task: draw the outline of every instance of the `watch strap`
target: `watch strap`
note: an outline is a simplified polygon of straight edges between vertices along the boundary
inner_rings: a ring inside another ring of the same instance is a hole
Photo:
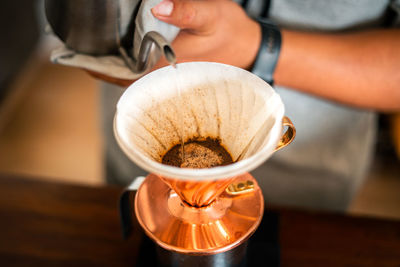
[[[273,76],[280,52],[281,44],[282,39],[280,29],[276,24],[269,20],[261,18],[257,20],[261,27],[262,31],[262,37],[260,47],[251,71],[258,76],[264,80],[272,86],[274,82]]]

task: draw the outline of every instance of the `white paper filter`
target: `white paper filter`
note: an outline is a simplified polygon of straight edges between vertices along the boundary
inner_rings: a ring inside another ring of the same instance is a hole
[[[263,162],[274,152],[282,133],[282,120],[284,113],[284,106],[278,94],[264,81],[255,75],[242,69],[224,64],[203,62],[179,63],[177,70],[170,66],[155,71],[143,77],[131,85],[119,100],[115,117],[115,135],[120,146],[131,160],[146,170],[163,176],[190,180],[227,178],[235,176],[255,168]],[[231,155],[236,163],[230,165],[205,169],[185,169],[164,165],[160,163],[162,156],[171,148],[180,143],[181,134],[184,141],[192,139],[218,138]]]

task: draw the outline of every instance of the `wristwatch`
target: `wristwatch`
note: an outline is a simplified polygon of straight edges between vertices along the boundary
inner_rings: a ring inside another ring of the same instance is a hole
[[[279,57],[281,45],[281,34],[280,30],[276,24],[271,21],[267,19],[258,18],[256,19],[261,26],[262,32],[262,38],[258,53],[252,68],[251,71],[252,72],[264,80],[272,86],[274,82],[273,77],[274,71]]]

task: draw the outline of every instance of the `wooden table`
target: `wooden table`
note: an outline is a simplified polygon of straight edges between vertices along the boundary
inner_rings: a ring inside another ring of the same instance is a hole
[[[99,187],[88,187],[39,181],[12,176],[0,175],[0,266],[135,266],[143,237],[140,227],[134,221],[133,236],[128,240],[124,241],[121,236],[118,208],[118,199],[122,188],[113,186]],[[268,224],[260,226],[254,237],[257,242],[269,228],[275,233],[280,266],[400,266],[400,221],[394,221],[317,212],[270,208],[264,220]],[[272,227],[267,226],[275,220],[276,224]],[[267,251],[258,251],[262,254]]]

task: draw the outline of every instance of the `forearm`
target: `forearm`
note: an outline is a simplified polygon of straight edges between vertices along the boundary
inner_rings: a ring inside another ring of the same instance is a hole
[[[283,42],[280,55],[274,76],[276,84],[290,87],[308,93],[350,105],[384,111],[400,110],[400,30],[375,30],[356,33],[328,34],[282,31]]]

